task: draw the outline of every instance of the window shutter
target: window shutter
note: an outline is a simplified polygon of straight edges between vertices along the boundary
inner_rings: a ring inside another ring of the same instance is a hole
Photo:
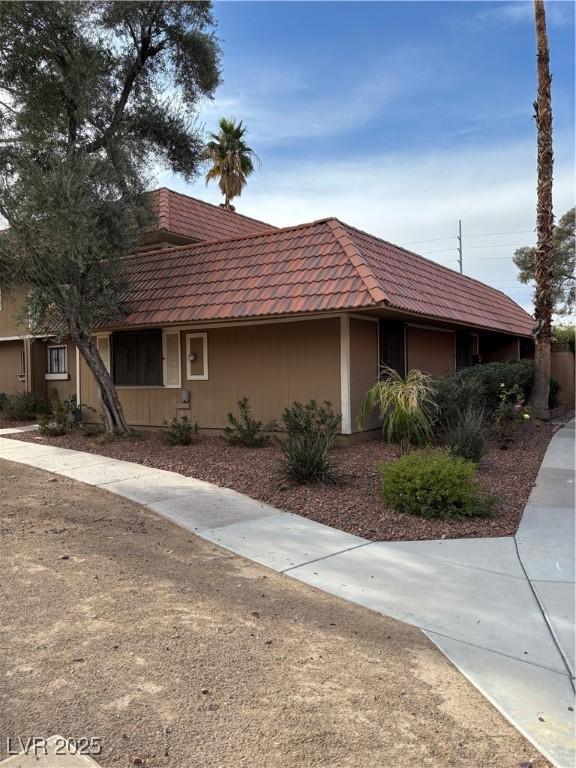
[[[180,348],[180,331],[173,332],[165,331],[163,336],[164,342],[164,386],[169,387],[181,387],[180,357],[181,355]]]
[[[110,372],[110,336],[96,336],[96,343],[98,351],[107,370]]]

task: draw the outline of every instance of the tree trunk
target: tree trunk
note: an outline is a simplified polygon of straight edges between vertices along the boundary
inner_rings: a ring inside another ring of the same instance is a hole
[[[531,399],[534,415],[538,418],[549,418],[548,404],[550,371],[550,346],[552,334],[552,317],[554,305],[552,252],[553,244],[553,215],[552,198],[553,162],[551,83],[548,42],[546,28],[545,10],[543,0],[534,0],[537,49],[537,100],[534,105],[537,130],[537,245],[535,278],[534,315],[536,323],[534,328],[535,348],[535,360],[534,379]]]
[[[123,434],[129,433],[130,429],[128,425],[112,379],[104,364],[96,346],[90,336],[78,327],[71,327],[70,331],[72,338],[94,377],[99,387],[105,427],[107,432]]]

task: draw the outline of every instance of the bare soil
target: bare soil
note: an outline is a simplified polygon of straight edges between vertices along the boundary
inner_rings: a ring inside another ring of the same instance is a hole
[[[0,759],[8,736],[101,737],[104,751],[96,760],[103,767],[140,765],[157,768],[361,768],[433,766],[437,768],[510,768],[531,762],[537,768],[548,764],[449,663],[418,630],[331,597],[212,546],[133,503],[89,486],[0,460],[0,603]]]
[[[398,514],[387,508],[380,496],[379,463],[396,459],[395,449],[376,440],[334,449],[334,457],[342,481],[336,485],[301,486],[286,479],[283,469],[281,452],[275,444],[255,449],[227,445],[223,438],[201,435],[191,446],[169,446],[161,431],[142,432],[138,438],[122,438],[104,442],[75,433],[57,438],[46,438],[34,433],[24,434],[16,438],[96,453],[180,473],[236,490],[275,506],[375,541],[414,540],[445,538],[509,536],[515,533],[554,428],[551,424],[530,424],[524,426],[514,445],[506,451],[493,445],[480,462],[478,472],[481,488],[498,500],[493,518],[478,518],[448,521],[424,519],[407,514]]]

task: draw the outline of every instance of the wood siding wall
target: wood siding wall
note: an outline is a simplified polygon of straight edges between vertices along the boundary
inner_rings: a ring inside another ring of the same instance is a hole
[[[23,307],[25,295],[25,291],[20,288],[1,288],[1,295],[0,324],[0,337],[5,337],[22,336],[26,334],[26,330],[17,322],[17,318]]]
[[[163,387],[117,388],[129,424],[144,426],[162,426],[176,416],[188,415],[201,428],[224,428],[227,424],[227,413],[236,410],[237,401],[246,395],[250,399],[254,416],[260,420],[280,419],[283,408],[295,400],[304,401],[314,398],[320,401],[331,400],[336,411],[340,409],[340,327],[338,318],[217,328],[207,328],[209,379],[190,381],[186,380],[186,331],[181,331],[181,388],[190,392],[190,408],[180,405],[180,389]],[[99,419],[100,409],[97,387],[83,360],[81,366],[81,402],[93,411],[84,410],[85,417]],[[195,334],[204,329],[194,329]]]
[[[20,381],[19,376],[21,372],[21,352],[24,347],[24,341],[9,341],[5,342],[0,342],[0,392],[8,395],[26,391],[26,380]]]
[[[378,322],[350,318],[350,371],[351,389],[352,433],[378,427],[378,418],[376,413],[361,429],[358,423],[360,407],[365,394],[378,378],[379,361],[378,338]]]
[[[418,369],[433,376],[440,376],[455,370],[456,361],[455,334],[451,331],[443,331],[407,325],[406,332],[407,355],[408,361],[408,370]]]

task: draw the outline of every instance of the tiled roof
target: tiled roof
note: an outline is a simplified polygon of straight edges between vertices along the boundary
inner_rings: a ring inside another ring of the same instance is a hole
[[[157,229],[196,241],[216,240],[234,237],[238,237],[276,229],[273,226],[240,214],[173,191],[166,188],[161,188],[153,191],[153,203],[158,216]]]
[[[523,335],[531,335],[531,317],[505,294],[478,281],[461,275],[424,258],[348,226],[334,218],[312,223],[233,239],[202,243],[140,254],[128,259],[131,290],[126,298],[127,316],[122,325],[164,324],[234,319],[296,313],[358,309],[379,306],[406,311],[418,315]]]
[[[474,326],[496,329],[529,336],[532,332],[533,320],[520,306],[504,293],[479,281],[463,275],[416,254],[350,227],[345,226],[354,245],[363,256],[378,282],[386,292],[390,306],[431,317],[450,320]]]

